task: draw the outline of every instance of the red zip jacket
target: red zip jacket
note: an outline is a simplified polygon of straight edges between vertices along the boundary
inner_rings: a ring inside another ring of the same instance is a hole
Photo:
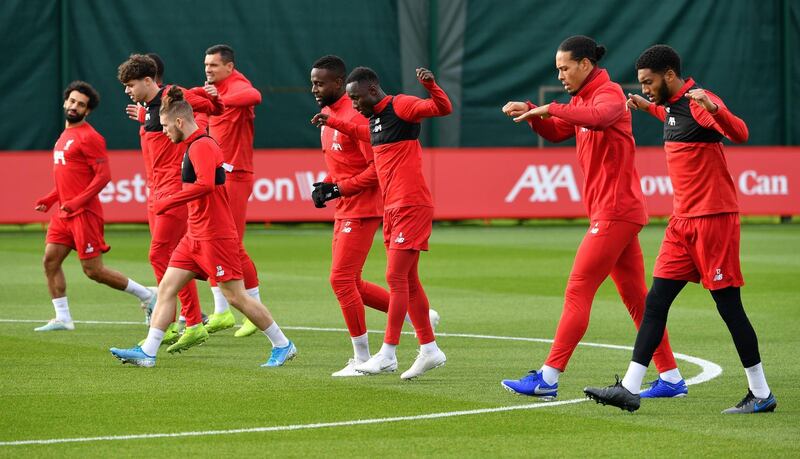
[[[384,214],[378,179],[374,163],[374,156],[370,144],[342,133],[330,127],[323,126],[320,131],[322,149],[329,174],[324,181],[337,184],[342,195],[337,201],[335,219],[380,217]],[[345,94],[338,101],[323,108],[321,112],[357,125],[368,125],[368,120],[352,107],[352,100]]]
[[[569,104],[551,103],[549,107],[550,119],[535,117],[528,121],[532,129],[547,140],[553,142],[561,142],[571,137],[576,136],[577,156],[584,175],[583,196],[587,212],[591,220],[615,220],[645,225],[648,220],[639,174],[635,168],[635,142],[632,134],[631,115],[626,106],[626,98],[620,86],[610,80],[607,70],[596,67],[590,74],[582,87],[571,99]]]
[[[386,210],[402,207],[413,206],[433,207],[433,201],[422,171],[421,146],[418,140],[421,119],[446,115],[452,112],[452,105],[446,93],[433,81],[421,82],[432,98],[422,99],[408,95],[387,96],[374,106],[374,114],[369,118],[370,125],[358,125],[333,117],[328,118],[328,126],[364,141],[370,140],[375,157],[375,165],[383,196],[384,206]]]
[[[37,201],[36,205],[45,205],[48,209],[57,202],[70,208],[73,212],[57,211],[60,218],[72,217],[86,211],[92,212],[102,218],[103,214],[98,195],[111,178],[105,140],[87,121],[78,126],[66,128],[55,144],[53,152],[53,172],[55,187],[51,192]]]
[[[684,218],[725,213],[738,212],[738,200],[735,186],[729,172],[721,141],[723,135],[736,143],[743,143],[747,141],[749,134],[746,124],[730,112],[719,97],[707,90],[704,91],[718,107],[716,114],[711,114],[696,102],[685,98],[686,91],[698,87],[692,78],[688,78],[678,93],[663,106],[652,104],[648,107],[649,113],[665,123],[665,147],[668,170],[673,189],[673,215]]]
[[[183,172],[185,178],[187,169],[192,169],[194,177],[183,182],[181,190],[153,203],[156,214],[161,214],[172,208],[186,203],[188,210],[188,224],[187,235],[193,240],[238,239],[238,233],[230,209],[229,201],[224,182],[218,183],[216,179],[220,173],[225,177],[225,172],[218,172],[224,162],[221,149],[213,139],[204,134],[203,130],[199,129],[179,144],[185,151],[183,162]]]
[[[234,166],[234,172],[253,172],[254,106],[259,105],[262,100],[261,94],[244,75],[235,69],[232,74],[223,80],[214,84],[219,94],[218,98],[224,104],[225,109],[222,113],[209,117],[209,134],[219,142],[223,152],[225,162]]]
[[[163,128],[160,122],[159,113],[162,99],[170,89],[171,85],[165,85],[159,92],[154,99],[144,106],[145,110],[142,129],[140,129],[142,151],[148,183],[150,190],[150,200],[156,200],[181,189],[181,163],[186,146],[172,143],[163,132]],[[221,113],[224,107],[218,99],[210,97],[202,88],[182,89],[185,99],[192,107],[195,113]],[[198,123],[199,127],[205,128]]]

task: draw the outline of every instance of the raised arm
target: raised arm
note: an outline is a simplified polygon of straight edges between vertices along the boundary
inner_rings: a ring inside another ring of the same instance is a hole
[[[695,89],[687,92],[686,97],[690,99],[690,108],[692,115],[699,124],[708,129],[713,129],[726,137],[735,143],[745,143],[749,137],[749,131],[745,122],[730,111],[718,96],[708,91],[701,89]]]
[[[628,99],[626,102],[627,106],[632,110],[638,110],[643,111],[663,122],[666,117],[666,112],[663,106],[660,106],[650,102],[643,97],[637,94],[628,93]]]
[[[410,122],[418,122],[425,118],[445,116],[452,112],[452,105],[450,100],[446,93],[437,85],[431,72],[425,69],[417,69],[418,79],[430,94],[430,98],[422,99],[413,96],[405,95],[398,95],[394,97],[393,104],[395,111],[400,118]]]
[[[369,142],[370,140],[370,136],[369,125],[360,124],[356,124],[350,121],[343,120],[336,118],[324,113],[318,113],[311,118],[311,123],[318,127],[323,126],[328,126],[341,132],[348,136],[362,141]]]

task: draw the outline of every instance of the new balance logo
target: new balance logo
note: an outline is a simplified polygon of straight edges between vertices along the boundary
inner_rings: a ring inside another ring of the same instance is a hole
[[[85,249],[85,253],[87,254],[95,252],[94,251],[94,247],[89,243],[87,243],[87,245]]]
[[[59,164],[65,165],[65,156],[64,151],[58,150],[54,150],[53,155],[54,164]]]
[[[344,228],[342,228],[341,232],[346,233],[350,233],[352,230],[351,223],[350,221],[346,221],[344,224]]]
[[[721,269],[716,269],[716,273],[713,278],[713,281],[722,281],[724,276],[723,275],[721,272]]]
[[[670,116],[668,119],[668,125],[671,126],[676,126],[676,121],[675,117]]]
[[[404,236],[402,232],[400,232],[398,236],[395,240],[394,242],[398,244],[401,244],[405,242],[405,240]]]
[[[595,223],[595,224],[590,231],[591,234],[597,234],[599,231],[599,223]]]
[[[217,265],[216,268],[216,276],[219,277],[224,276],[225,274],[225,272],[221,265]]]

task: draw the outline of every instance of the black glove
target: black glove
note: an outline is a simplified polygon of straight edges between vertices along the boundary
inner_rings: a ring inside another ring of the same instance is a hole
[[[322,208],[326,207],[325,202],[337,198],[341,196],[338,185],[325,182],[317,182],[313,184],[314,188],[312,192],[312,199],[316,208]]]

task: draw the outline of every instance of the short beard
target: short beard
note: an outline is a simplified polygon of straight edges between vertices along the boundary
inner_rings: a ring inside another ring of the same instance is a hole
[[[659,100],[658,104],[656,105],[664,105],[669,101],[670,97],[669,89],[668,88],[665,82],[662,82],[662,86],[660,87],[658,92]]]
[[[75,124],[81,122],[85,118],[85,114],[83,115],[69,115],[69,113],[65,111],[65,117],[67,121],[71,124]]]

